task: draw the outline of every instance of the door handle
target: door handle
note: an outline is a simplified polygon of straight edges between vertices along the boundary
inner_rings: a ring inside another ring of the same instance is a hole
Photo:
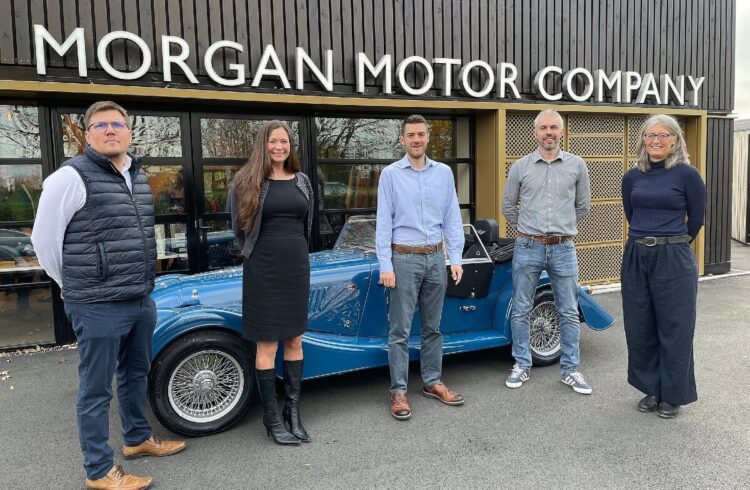
[[[472,312],[476,310],[476,306],[474,305],[467,305],[463,306],[460,306],[459,309],[460,312]]]
[[[204,226],[202,217],[196,220],[196,228],[198,232],[198,238],[200,243],[202,244],[207,241],[206,234],[208,230],[212,230],[214,226]]]

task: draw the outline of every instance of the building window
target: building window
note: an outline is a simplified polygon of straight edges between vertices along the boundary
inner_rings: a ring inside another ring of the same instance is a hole
[[[315,134],[317,165],[316,174],[318,195],[320,240],[316,249],[328,249],[333,246],[344,224],[351,216],[376,214],[377,190],[380,173],[386,166],[403,157],[405,151],[398,142],[403,118],[378,118],[316,117],[315,122]],[[436,117],[427,117],[430,128],[430,142],[427,149],[427,157],[448,164],[453,170],[463,221],[467,223],[473,219],[474,207],[473,184],[474,163],[471,136],[471,120],[467,117],[442,118]]]
[[[31,233],[38,206],[43,180],[38,108],[32,106],[0,105],[0,347],[40,344],[54,341],[53,318],[50,281],[38,262],[31,241]]]

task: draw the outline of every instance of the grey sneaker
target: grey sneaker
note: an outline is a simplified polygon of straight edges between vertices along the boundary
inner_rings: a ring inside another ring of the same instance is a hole
[[[510,374],[507,378],[505,383],[507,387],[512,388],[517,388],[521,387],[523,383],[529,379],[530,375],[530,368],[522,368],[515,364],[512,369]]]
[[[572,387],[575,392],[583,394],[592,394],[592,388],[586,382],[582,374],[578,372],[573,372],[568,374],[561,377],[561,382],[568,385]]]

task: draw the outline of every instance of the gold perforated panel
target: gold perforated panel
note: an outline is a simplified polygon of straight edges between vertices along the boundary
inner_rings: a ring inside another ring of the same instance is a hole
[[[576,114],[568,116],[568,133],[595,133],[599,134],[606,133],[612,133],[623,134],[625,130],[625,117],[614,115],[598,115],[594,116],[589,114]]]
[[[568,151],[576,154],[584,158],[588,156],[597,157],[595,156],[610,157],[622,157],[624,150],[624,135],[619,137],[605,136],[578,136],[570,135],[568,138]]]
[[[580,282],[588,284],[615,281],[619,280],[620,269],[623,251],[622,245],[610,245],[587,248],[578,248],[577,253],[579,268],[579,278]]]
[[[521,156],[532,152],[536,149],[537,145],[536,141],[533,136],[533,123],[536,113],[508,113],[506,121],[506,156]]]
[[[623,174],[623,165],[622,160],[589,160],[586,162],[590,175],[592,200],[617,199],[621,199],[621,182]]]
[[[578,235],[575,242],[579,244],[586,243],[623,241],[623,211],[621,203],[593,203],[589,214],[578,225]]]
[[[636,147],[638,143],[640,136],[639,131],[641,126],[645,120],[647,116],[631,116],[627,118],[628,124],[628,155],[636,155]]]

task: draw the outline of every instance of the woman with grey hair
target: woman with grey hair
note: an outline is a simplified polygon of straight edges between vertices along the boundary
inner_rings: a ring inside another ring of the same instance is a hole
[[[672,116],[655,115],[648,118],[641,127],[637,151],[637,166],[625,174],[622,181],[622,198],[629,229],[621,269],[622,295],[625,331],[628,349],[628,382],[646,395],[637,405],[641,412],[657,412],[661,418],[673,418],[678,414],[680,406],[697,400],[693,364],[693,340],[695,324],[698,266],[690,245],[703,225],[706,195],[706,188],[698,172],[690,165],[689,156],[680,126]]]

